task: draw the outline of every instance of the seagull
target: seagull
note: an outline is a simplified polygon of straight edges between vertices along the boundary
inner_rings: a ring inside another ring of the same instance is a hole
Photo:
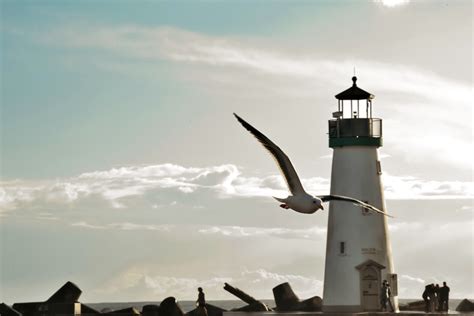
[[[291,209],[297,212],[307,214],[312,214],[319,210],[319,209],[324,210],[322,203],[330,201],[344,201],[352,203],[374,212],[387,216],[392,217],[379,209],[369,204],[354,198],[337,195],[324,195],[312,196],[305,191],[295,170],[288,156],[274,143],[263,134],[243,119],[234,113],[236,118],[251,134],[255,136],[260,143],[270,152],[275,159],[280,169],[283,174],[291,194],[286,198],[273,197],[281,203],[280,207],[287,209]]]

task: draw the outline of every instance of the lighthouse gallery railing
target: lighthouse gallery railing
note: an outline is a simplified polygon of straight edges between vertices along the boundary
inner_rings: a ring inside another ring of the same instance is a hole
[[[332,138],[357,137],[367,137],[382,138],[382,119],[374,118],[351,118],[349,119],[339,119],[329,120],[329,137]]]

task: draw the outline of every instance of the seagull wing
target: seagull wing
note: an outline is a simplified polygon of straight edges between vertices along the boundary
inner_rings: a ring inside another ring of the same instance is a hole
[[[270,152],[277,162],[280,169],[283,173],[290,191],[294,195],[301,193],[305,193],[299,178],[290,160],[284,152],[275,144],[262,133],[248,123],[236,114],[234,112],[234,115],[237,119],[250,133],[254,135],[261,144]]]
[[[316,197],[320,198],[323,202],[333,201],[332,200],[340,201],[344,201],[351,202],[358,205],[362,206],[362,207],[386,216],[394,218],[390,215],[367,203],[364,202],[357,199],[344,196],[336,195],[321,195]]]

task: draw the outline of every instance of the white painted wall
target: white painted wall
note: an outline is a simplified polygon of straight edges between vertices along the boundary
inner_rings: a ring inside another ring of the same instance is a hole
[[[387,217],[372,212],[368,213],[351,203],[334,201],[330,203],[328,225],[323,301],[324,306],[360,306],[360,288],[359,271],[355,267],[370,258],[386,267],[382,272],[383,277],[388,273],[394,273],[387,223]],[[385,207],[381,177],[377,170],[378,152],[375,146],[347,146],[334,148],[333,156],[331,182],[331,194],[337,194],[356,198],[365,201],[384,211]],[[339,242],[345,242],[345,254],[339,254]]]

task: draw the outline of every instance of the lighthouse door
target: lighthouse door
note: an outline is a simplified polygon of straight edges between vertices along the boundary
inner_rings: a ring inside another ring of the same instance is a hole
[[[379,296],[381,280],[380,279],[380,270],[373,266],[367,266],[361,270],[361,303],[363,311],[375,311],[380,309]]]

